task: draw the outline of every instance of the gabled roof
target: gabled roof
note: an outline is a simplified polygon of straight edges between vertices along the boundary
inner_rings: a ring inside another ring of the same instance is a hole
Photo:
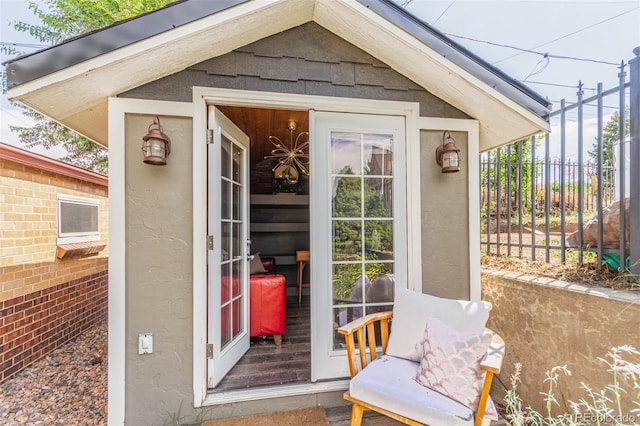
[[[7,62],[9,97],[32,108],[102,144],[107,145],[107,98],[182,70],[204,60],[221,55],[261,39],[311,21],[315,22],[390,66],[437,96],[480,122],[481,151],[548,130],[549,103],[542,97],[473,54],[389,0],[362,0],[354,1],[332,0],[183,0],[163,8],[66,41],[56,46]]]

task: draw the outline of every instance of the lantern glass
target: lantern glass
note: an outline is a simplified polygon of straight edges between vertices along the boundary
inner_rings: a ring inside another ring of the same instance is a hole
[[[459,157],[457,152],[453,151],[448,151],[450,152],[444,152],[442,158],[442,167],[444,168],[453,167],[458,168],[459,166]]]
[[[159,165],[166,165],[166,142],[160,139],[154,138],[149,138],[143,142],[142,150],[144,157],[144,162],[148,164]]]

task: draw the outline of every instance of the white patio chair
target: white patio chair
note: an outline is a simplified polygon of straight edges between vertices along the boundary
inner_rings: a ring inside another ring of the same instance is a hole
[[[349,389],[343,397],[352,403],[351,425],[360,425],[364,410],[372,410],[408,425],[475,425],[490,424],[490,420],[485,415],[485,408],[493,405],[489,396],[493,375],[500,372],[505,347],[501,336],[486,329],[491,334],[489,348],[478,362],[484,375],[478,403],[475,409],[419,383],[416,379],[422,364],[415,358],[424,354],[411,353],[411,347],[418,347],[414,342],[393,341],[393,352],[402,356],[390,355],[387,351],[395,331],[403,340],[413,340],[415,330],[409,332],[407,328],[424,328],[422,319],[441,316],[447,322],[447,316],[453,317],[454,327],[465,329],[464,321],[473,321],[472,328],[479,325],[484,328],[491,305],[484,302],[469,302],[435,298],[431,296],[396,289],[396,301],[393,312],[374,313],[355,320],[337,329],[345,338],[351,379]],[[411,305],[418,308],[425,297],[428,303],[418,311],[411,312]],[[404,317],[390,326],[395,313]],[[407,302],[398,301],[398,292],[401,298]],[[490,336],[484,336],[487,344]]]

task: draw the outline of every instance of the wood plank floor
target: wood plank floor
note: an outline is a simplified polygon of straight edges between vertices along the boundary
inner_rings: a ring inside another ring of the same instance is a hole
[[[310,313],[309,298],[303,298],[302,304],[298,304],[297,297],[289,297],[287,301],[286,333],[283,337],[283,343],[281,348],[276,347],[272,338],[262,339],[252,338],[251,348],[232,369],[213,392],[243,389],[262,386],[269,386],[281,384],[309,383],[311,366],[310,355]],[[350,425],[351,405],[346,403],[344,405],[325,408],[330,426],[346,426]],[[397,421],[381,416],[376,413],[367,411],[361,425],[366,426],[392,426],[401,425]]]
[[[251,338],[251,346],[248,351],[213,391],[214,392],[243,389],[256,387],[310,382],[311,359],[310,354],[310,313],[309,298],[303,298],[302,303],[298,304],[297,297],[287,297],[286,331],[281,348],[277,348],[272,338]]]

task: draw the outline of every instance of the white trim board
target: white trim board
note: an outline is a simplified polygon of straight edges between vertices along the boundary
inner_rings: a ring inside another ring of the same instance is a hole
[[[480,209],[479,190],[473,190],[479,187],[479,124],[478,120],[462,119],[438,118],[430,118],[420,117],[418,121],[418,128],[424,130],[436,130],[443,131],[445,130],[467,132],[468,136],[468,151],[465,156],[467,160],[468,175],[469,219],[469,244],[470,280],[470,300],[481,300],[480,251]]]
[[[202,406],[216,405],[284,397],[314,394],[326,392],[339,391],[347,390],[349,386],[349,380],[342,379],[314,383],[294,384],[264,387],[253,389],[247,389],[215,393],[208,394]]]
[[[125,380],[126,354],[126,250],[126,212],[125,141],[126,137],[125,120],[126,114],[172,115],[189,117],[193,116],[193,103],[186,103],[118,98],[109,98],[109,156],[110,162],[109,185],[109,243],[110,247],[108,297],[108,340],[109,354],[108,377],[108,425],[123,425],[125,420],[125,396],[126,384]]]

